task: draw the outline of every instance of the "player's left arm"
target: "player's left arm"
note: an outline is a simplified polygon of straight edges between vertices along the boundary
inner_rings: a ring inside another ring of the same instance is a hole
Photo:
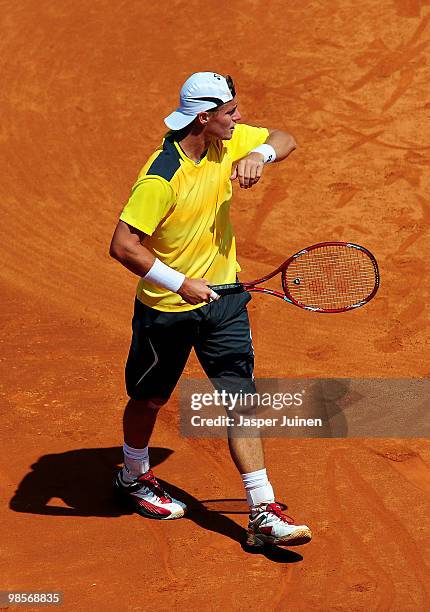
[[[292,135],[287,132],[281,130],[275,129],[269,129],[269,136],[264,143],[270,145],[274,148],[276,155],[276,161],[281,161],[287,158],[297,147],[296,141]]]
[[[250,188],[258,182],[262,175],[265,164],[265,154],[260,152],[252,151],[239,161],[232,175],[232,181],[238,177],[240,188]],[[277,162],[284,160],[297,148],[297,144],[293,136],[287,132],[276,129],[269,129],[269,135],[264,144],[273,148],[276,158],[271,160]],[[270,150],[268,152],[270,156]]]

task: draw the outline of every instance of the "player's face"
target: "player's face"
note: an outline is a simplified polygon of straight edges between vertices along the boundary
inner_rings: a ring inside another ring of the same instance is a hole
[[[227,140],[231,139],[236,123],[240,121],[241,116],[238,110],[238,105],[236,95],[232,100],[219,108],[217,112],[209,115],[209,120],[206,127],[206,133],[217,139]]]

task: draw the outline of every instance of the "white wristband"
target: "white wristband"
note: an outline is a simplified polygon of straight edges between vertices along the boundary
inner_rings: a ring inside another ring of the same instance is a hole
[[[154,263],[148,272],[143,278],[148,281],[156,285],[169,290],[175,293],[179,290],[185,279],[185,275],[173,269],[162,262],[157,257]]]
[[[276,153],[274,149],[271,145],[267,144],[263,144],[253,149],[251,152],[257,152],[262,154],[264,159],[263,158],[264,163],[271,163],[275,161],[276,159]]]

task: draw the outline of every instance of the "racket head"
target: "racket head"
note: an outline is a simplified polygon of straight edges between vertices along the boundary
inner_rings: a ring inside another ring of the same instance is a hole
[[[366,304],[375,296],[379,286],[379,269],[375,258],[369,250],[357,244],[348,242],[323,242],[305,248],[295,254],[284,262],[281,274],[283,290],[288,301],[301,308],[317,312],[330,313],[336,313],[343,312],[357,308]]]

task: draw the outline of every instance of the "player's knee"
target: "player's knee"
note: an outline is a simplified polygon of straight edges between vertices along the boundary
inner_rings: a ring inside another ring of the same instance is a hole
[[[168,398],[152,398],[148,400],[146,400],[146,408],[157,411],[168,402]]]

